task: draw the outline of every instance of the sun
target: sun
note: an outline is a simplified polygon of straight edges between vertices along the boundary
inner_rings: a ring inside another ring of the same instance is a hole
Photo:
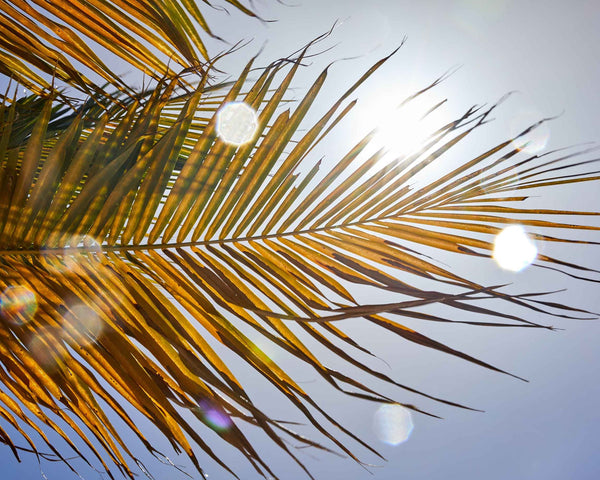
[[[373,151],[383,149],[386,153],[377,166],[381,167],[396,159],[406,157],[419,151],[425,147],[432,135],[448,118],[447,112],[443,111],[444,100],[436,99],[434,95],[425,94],[412,98],[412,94],[418,90],[393,85],[374,89],[374,93],[358,105],[352,130],[354,135],[364,135],[371,132],[373,136],[369,146]]]

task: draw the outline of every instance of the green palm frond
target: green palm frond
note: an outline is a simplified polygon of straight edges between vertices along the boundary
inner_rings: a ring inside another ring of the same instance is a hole
[[[210,449],[203,431],[182,413],[186,411],[239,451],[259,472],[274,475],[246,436],[242,424],[256,425],[303,467],[285,441],[328,450],[323,446],[294,432],[287,423],[272,418],[257,405],[213,345],[217,342],[243,359],[303,414],[311,425],[338,448],[358,461],[339,433],[377,453],[328,414],[246,334],[248,328],[310,366],[334,388],[355,397],[389,403],[396,401],[330,366],[302,339],[312,338],[331,353],[372,377],[439,402],[470,408],[411,388],[363,364],[356,355],[368,350],[343,330],[343,319],[358,317],[410,341],[498,371],[502,370],[400,324],[402,317],[439,322],[456,322],[421,307],[440,305],[448,312],[485,314],[486,322],[464,321],[476,325],[549,328],[493,308],[486,298],[566,318],[589,315],[571,306],[540,300],[536,292],[518,295],[472,281],[420,252],[419,248],[490,258],[494,238],[506,224],[526,225],[538,241],[575,242],[561,236],[564,229],[598,231],[587,220],[598,213],[542,209],[525,206],[531,190],[599,179],[592,159],[573,160],[588,152],[553,152],[533,157],[515,145],[528,131],[495,146],[417,189],[411,183],[421,172],[434,170],[450,150],[485,124],[494,108],[474,108],[435,131],[420,150],[379,167],[384,152],[368,153],[373,133],[366,135],[326,173],[310,152],[354,108],[353,92],[390,57],[375,64],[302,135],[298,131],[328,75],[324,70],[295,108],[281,109],[284,97],[305,52],[298,59],[271,64],[246,88],[252,61],[206,113],[206,122],[199,125],[196,112],[206,96],[204,80],[172,110],[172,83],[160,83],[150,96],[131,103],[127,111],[89,118],[81,111],[56,134],[48,136],[54,97],[38,99],[37,117],[24,139],[12,144],[18,101],[3,104],[0,151],[0,291],[4,291],[0,330],[0,415],[17,429],[34,452],[39,448],[23,427],[36,431],[53,453],[68,462],[64,453],[45,437],[41,424],[58,433],[79,456],[87,458],[73,438],[78,436],[108,472],[115,468],[132,478],[130,443],[112,424],[106,410],[119,417],[150,452],[157,452],[120,403],[124,400],[145,416],[201,470],[196,448],[229,471],[229,467]],[[258,130],[249,142],[238,146],[226,143],[218,133],[217,110],[233,101],[242,101],[258,112]],[[536,265],[597,282],[594,270],[539,254]],[[382,304],[362,304],[355,298],[353,286],[387,292],[394,301]],[[7,432],[0,429],[0,440],[20,454]]]
[[[203,30],[208,36],[215,37],[200,10],[213,5],[203,1],[200,8],[193,0],[173,0],[143,1],[69,0],[55,1],[35,0],[31,2],[13,0],[0,3],[0,73],[12,78],[38,95],[53,88],[48,78],[55,78],[92,97],[109,95],[103,86],[88,77],[93,74],[119,91],[134,95],[135,91],[114,72],[114,68],[107,56],[97,53],[103,49],[155,80],[173,77],[185,70],[200,71],[205,68],[204,63],[211,59],[199,31]],[[258,17],[249,7],[236,0],[226,0],[227,4],[251,17]]]

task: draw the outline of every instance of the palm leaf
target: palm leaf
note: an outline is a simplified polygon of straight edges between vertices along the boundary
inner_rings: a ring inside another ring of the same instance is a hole
[[[231,471],[206,442],[208,428],[243,454],[258,472],[274,475],[244,433],[243,423],[259,427],[303,468],[286,441],[328,450],[260,410],[215,347],[216,343],[238,355],[294,405],[330,443],[359,462],[339,433],[377,453],[320,407],[293,378],[256,345],[263,337],[310,366],[334,388],[355,397],[381,402],[396,401],[326,364],[305,342],[310,337],[347,363],[382,381],[433,400],[463,408],[468,407],[415,390],[364,364],[359,357],[369,351],[343,330],[343,320],[358,317],[414,343],[438,350],[496,371],[502,370],[400,324],[402,317],[447,323],[466,312],[485,316],[487,321],[463,323],[506,327],[549,328],[493,308],[487,298],[562,317],[587,316],[589,312],[537,298],[541,291],[520,295],[505,293],[501,286],[480,285],[420,252],[420,248],[489,258],[495,236],[507,222],[535,228],[538,241],[573,242],[560,236],[562,229],[597,231],[588,221],[560,223],[555,216],[590,218],[598,213],[526,208],[528,190],[598,179],[591,160],[572,162],[587,151],[530,156],[514,144],[528,132],[495,146],[422,187],[412,188],[414,179],[443,160],[447,152],[485,124],[494,108],[471,108],[461,117],[440,127],[418,151],[379,167],[383,152],[368,153],[374,132],[361,139],[326,173],[310,151],[356,105],[351,94],[390,57],[376,63],[302,135],[298,131],[328,75],[324,70],[294,109],[282,109],[284,96],[307,50],[298,57],[269,65],[244,92],[252,60],[209,112],[201,125],[194,114],[205,97],[206,78],[171,111],[174,82],[160,83],[150,96],[131,104],[128,111],[87,118],[83,111],[48,139],[54,98],[39,99],[38,117],[18,143],[6,140],[17,127],[15,101],[3,104],[0,227],[0,290],[4,292],[0,334],[1,379],[0,414],[12,425],[32,427],[58,458],[69,462],[36,425],[43,423],[59,434],[80,457],[87,457],[70,438],[78,436],[111,476],[114,469],[131,478],[129,443],[110,421],[105,409],[117,415],[152,454],[159,455],[119,402],[126,401],[149,420],[202,471],[197,451]],[[236,147],[219,136],[216,109],[240,99],[258,112],[258,130],[249,142]],[[535,265],[598,281],[593,270],[540,254]],[[393,302],[361,305],[354,297],[355,286],[388,292]],[[423,306],[441,305],[453,319],[428,313]],[[18,457],[19,448],[2,429],[0,438]],[[33,451],[39,449],[25,431],[18,430]],[[204,431],[184,416],[186,410],[206,427]]]
[[[75,1],[69,0],[48,2],[43,0],[34,0],[31,4],[21,0],[0,3],[0,71],[38,95],[52,88],[48,78],[55,78],[92,97],[105,97],[111,94],[93,78],[99,78],[121,92],[134,96],[136,92],[114,72],[114,68],[104,56],[104,60],[96,53],[99,46],[112,54],[115,58],[127,63],[152,79],[172,78],[182,71],[201,71],[210,58],[203,40],[198,33],[198,25],[208,36],[215,37],[195,1],[185,0],[140,1],[136,2],[96,0]],[[252,17],[258,17],[252,10],[237,0],[226,0],[229,5]],[[81,71],[81,66],[85,67],[85,73]]]

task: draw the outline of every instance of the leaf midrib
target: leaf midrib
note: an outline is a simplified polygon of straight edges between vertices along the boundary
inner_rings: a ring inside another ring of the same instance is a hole
[[[397,218],[401,215],[395,214],[383,216],[362,221],[358,221],[329,226],[320,227],[295,231],[288,231],[280,233],[274,233],[263,235],[244,237],[205,240],[159,244],[129,245],[121,245],[103,246],[99,248],[81,247],[70,247],[46,249],[26,250],[12,249],[14,250],[0,250],[0,256],[23,255],[59,255],[71,253],[84,252],[90,253],[96,251],[106,252],[125,251],[135,251],[158,250],[220,244],[227,244],[278,238],[294,236],[298,236],[356,226]],[[403,212],[402,216],[413,213],[416,212]]]

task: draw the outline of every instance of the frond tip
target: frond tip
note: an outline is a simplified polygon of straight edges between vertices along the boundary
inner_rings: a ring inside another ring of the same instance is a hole
[[[133,479],[127,460],[134,458],[127,443],[104,412],[111,409],[153,454],[156,450],[119,402],[124,400],[147,418],[202,471],[198,451],[235,475],[206,442],[208,428],[244,455],[258,472],[275,476],[244,433],[244,423],[258,427],[305,469],[285,441],[327,450],[331,449],[293,431],[286,422],[273,419],[254,403],[214,345],[220,344],[239,356],[304,415],[308,423],[343,453],[358,461],[339,431],[376,455],[376,451],[334,419],[256,344],[264,338],[313,369],[335,389],[362,399],[392,404],[396,401],[326,363],[308,346],[308,338],[365,374],[432,400],[462,408],[470,408],[414,389],[366,365],[359,356],[372,354],[344,330],[344,319],[359,318],[411,342],[453,355],[494,371],[504,371],[400,324],[401,319],[507,327],[550,328],[487,306],[488,299],[562,317],[589,315],[581,309],[539,300],[537,294],[510,295],[500,286],[481,285],[423,253],[432,251],[474,256],[488,262],[502,226],[515,223],[540,232],[549,230],[596,231],[599,227],[555,221],[556,216],[594,216],[598,213],[526,208],[528,190],[598,179],[597,172],[584,170],[596,160],[573,163],[574,155],[561,152],[530,156],[515,144],[519,137],[506,140],[415,190],[412,184],[420,173],[430,171],[456,146],[484,124],[494,108],[469,110],[462,116],[437,128],[419,149],[382,165],[383,151],[370,152],[373,134],[364,137],[326,173],[311,151],[356,105],[349,95],[388,59],[376,63],[301,135],[299,129],[326,79],[328,70],[322,71],[295,109],[281,110],[285,95],[305,53],[292,61],[273,63],[248,85],[252,61],[222,96],[210,96],[203,84],[180,99],[174,116],[171,85],[162,85],[144,102],[135,102],[117,117],[85,118],[82,112],[58,133],[47,135],[54,99],[44,100],[27,136],[12,144],[16,102],[1,107],[0,246],[0,383],[0,414],[17,429],[35,452],[38,448],[20,425],[26,425],[38,433],[52,451],[64,459],[37,423],[55,431],[82,458],[84,444],[111,476],[111,467]],[[252,134],[230,143],[219,129],[219,113],[234,101],[257,113]],[[535,264],[598,282],[593,269],[539,254]],[[355,297],[356,287],[382,291],[394,298],[386,303],[360,304]],[[455,314],[472,313],[486,317],[485,321],[454,321]],[[571,242],[575,241],[533,232],[536,241]],[[3,430],[0,437],[18,456],[18,450]],[[197,111],[210,112],[205,122],[198,124]],[[192,413],[200,429],[183,412]],[[408,403],[404,407],[429,414]]]

